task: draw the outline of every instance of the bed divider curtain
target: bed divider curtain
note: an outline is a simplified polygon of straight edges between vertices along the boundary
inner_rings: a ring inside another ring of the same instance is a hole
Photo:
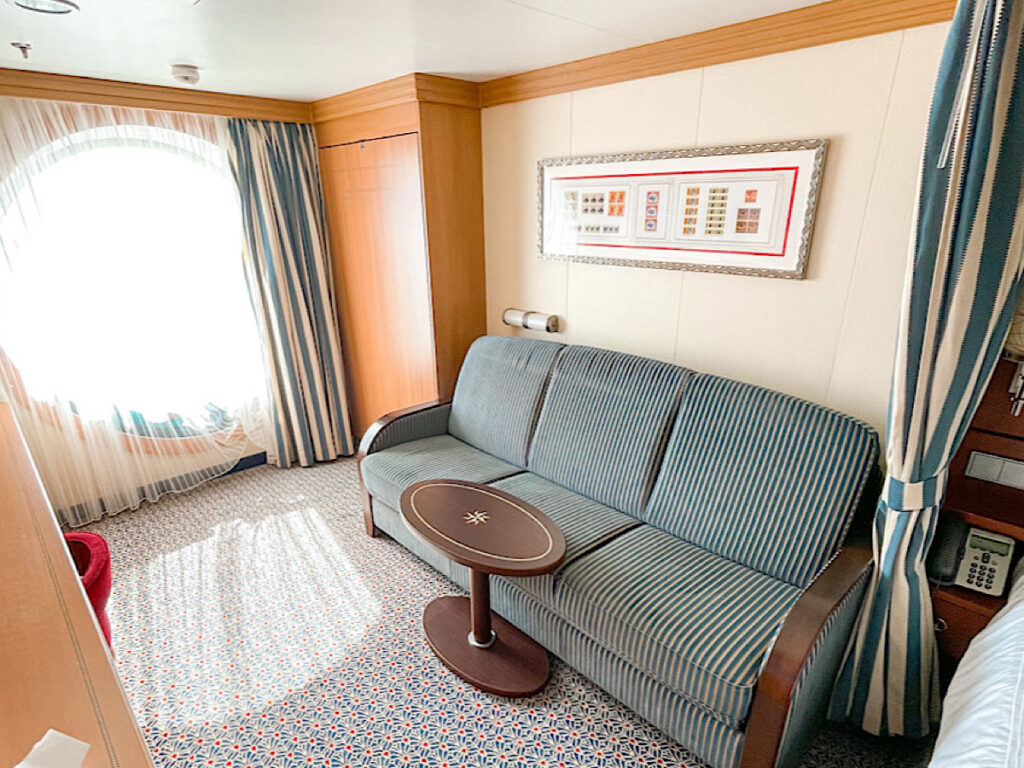
[[[270,460],[284,467],[297,463],[304,466],[353,453],[326,235],[324,209],[315,136],[311,125],[240,119],[227,120],[227,146],[242,199],[247,244],[246,253],[247,274],[254,307],[263,329],[273,405],[274,451],[267,453]]]
[[[985,391],[1021,297],[1024,262],[1024,82],[1022,38],[1024,31],[1024,0],[960,0],[945,48],[930,116],[904,292],[888,420],[887,479],[876,511],[874,529],[875,571],[833,695],[830,717],[851,720],[873,734],[923,736],[939,712],[934,620],[923,562],[932,540],[945,489],[947,469]]]

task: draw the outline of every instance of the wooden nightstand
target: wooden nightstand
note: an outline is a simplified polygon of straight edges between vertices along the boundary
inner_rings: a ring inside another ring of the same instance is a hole
[[[942,515],[957,515],[971,526],[1011,537],[1017,541],[1016,560],[1024,546],[1024,490],[967,476],[966,471],[971,454],[977,452],[1024,462],[1024,415],[1013,417],[1008,389],[1016,371],[1016,364],[1003,359],[998,366],[960,447],[950,464],[948,485]],[[971,641],[1006,603],[1006,597],[995,597],[954,585],[931,588],[943,677],[947,676],[961,659]]]
[[[932,589],[933,608],[940,654],[955,665],[961,659],[974,636],[981,632],[992,618],[1006,603],[1006,598],[997,598],[954,585],[936,587]]]

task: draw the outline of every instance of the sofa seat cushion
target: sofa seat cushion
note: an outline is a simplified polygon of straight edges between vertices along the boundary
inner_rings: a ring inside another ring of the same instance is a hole
[[[556,583],[554,607],[581,631],[682,695],[704,707],[733,727],[741,727],[748,714],[762,660],[783,618],[801,592],[798,588],[723,558],[646,524],[623,534],[566,567]]]
[[[531,473],[524,473],[493,482],[493,487],[503,490],[538,508],[555,522],[565,537],[567,554],[562,569],[576,559],[625,531],[640,525],[638,520],[562,487]],[[553,597],[553,587],[557,573],[514,579],[517,585],[549,605]]]
[[[408,487],[419,481],[438,478],[455,479],[484,483],[519,472],[519,468],[475,448],[449,435],[444,435],[407,442],[369,455],[360,463],[364,482],[370,494],[395,509],[399,509],[401,493]]]

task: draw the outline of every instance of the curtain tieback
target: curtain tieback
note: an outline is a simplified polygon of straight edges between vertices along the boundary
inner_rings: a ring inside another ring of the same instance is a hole
[[[900,481],[890,476],[886,477],[882,497],[889,508],[894,511],[913,511],[941,504],[946,484],[947,470],[943,469],[940,473],[920,481]]]

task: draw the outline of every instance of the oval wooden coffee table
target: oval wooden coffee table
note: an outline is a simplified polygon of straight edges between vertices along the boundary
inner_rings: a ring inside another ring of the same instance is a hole
[[[482,484],[456,480],[437,479],[420,482],[406,489],[401,498],[401,513],[413,532],[456,562],[471,568],[470,597],[446,596],[433,600],[424,611],[423,624],[427,640],[436,654],[453,672],[482,690],[508,697],[530,696],[544,688],[551,670],[545,649],[514,626],[490,610],[489,574],[525,577],[551,572],[565,560],[565,540],[557,526],[539,510],[507,493]]]

